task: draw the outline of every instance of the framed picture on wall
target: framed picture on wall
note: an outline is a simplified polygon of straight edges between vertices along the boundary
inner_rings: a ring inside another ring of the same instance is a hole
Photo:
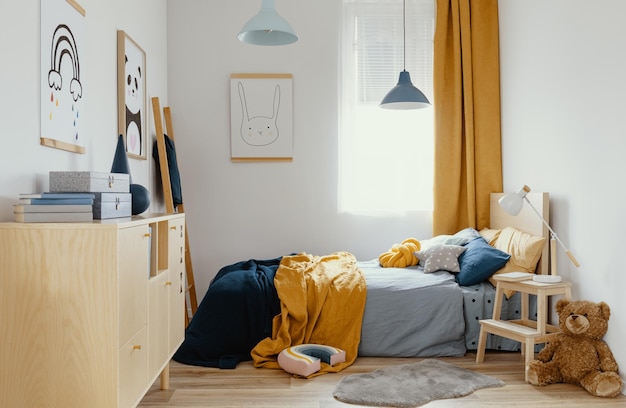
[[[230,82],[231,118],[231,161],[235,162],[256,161],[292,161],[293,151],[293,81],[292,74],[231,74]]]
[[[46,146],[82,154],[86,153],[87,138],[83,131],[83,122],[86,90],[82,79],[84,55],[86,51],[85,18],[86,11],[75,0],[41,0],[40,33],[40,59],[41,63],[40,102],[41,124],[40,144]]]
[[[126,33],[122,30],[117,30],[117,44],[118,48],[117,63],[118,89],[118,131],[124,138],[128,157],[146,160],[147,156],[146,134],[148,130],[146,126],[147,108],[146,77],[146,55],[143,49]]]

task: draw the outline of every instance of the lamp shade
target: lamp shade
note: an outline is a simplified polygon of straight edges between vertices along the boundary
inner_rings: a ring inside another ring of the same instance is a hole
[[[430,106],[430,103],[425,95],[417,88],[412,84],[409,72],[403,69],[400,73],[397,85],[389,91],[382,101],[380,107],[387,109],[403,110],[424,108]]]
[[[505,195],[499,199],[499,205],[509,214],[514,216],[519,214],[522,208],[524,201],[524,197],[530,192],[530,188],[528,186],[524,186],[516,193],[509,193]]]
[[[298,37],[289,23],[275,11],[274,0],[263,0],[260,12],[246,23],[238,35],[238,39],[245,43],[256,45],[274,46],[291,44],[297,41]]]

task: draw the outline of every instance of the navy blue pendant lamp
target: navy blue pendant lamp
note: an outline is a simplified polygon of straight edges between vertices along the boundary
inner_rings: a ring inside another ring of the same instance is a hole
[[[380,107],[387,109],[403,110],[424,108],[430,106],[430,103],[426,96],[416,87],[412,84],[409,72],[405,70],[406,64],[406,0],[403,0],[403,33],[404,39],[403,48],[404,68],[400,73],[397,85],[390,90],[382,100]]]

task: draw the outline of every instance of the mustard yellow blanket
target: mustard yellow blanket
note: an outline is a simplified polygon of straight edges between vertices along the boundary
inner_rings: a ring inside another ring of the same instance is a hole
[[[356,258],[348,252],[339,252],[324,256],[315,256],[304,253],[283,257],[274,278],[274,282],[281,304],[281,313],[273,318],[272,336],[260,341],[251,352],[255,367],[280,368],[277,362],[277,355],[284,349],[291,346],[310,343],[333,346],[346,351],[346,362],[332,366],[322,363],[322,368],[310,377],[329,372],[337,372],[352,364],[357,357],[361,331],[361,327],[366,298],[366,283],[362,273],[356,264]]]

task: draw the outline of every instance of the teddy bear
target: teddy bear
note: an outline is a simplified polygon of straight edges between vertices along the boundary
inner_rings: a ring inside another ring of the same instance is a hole
[[[526,368],[528,382],[534,385],[542,386],[555,383],[570,383],[580,385],[592,395],[600,397],[614,397],[620,394],[622,389],[622,380],[618,372],[618,366],[609,347],[602,339],[607,332],[610,309],[606,303],[602,302],[596,303],[584,300],[575,301],[560,299],[555,305],[559,320],[560,333],[539,352],[535,360],[529,362]]]

